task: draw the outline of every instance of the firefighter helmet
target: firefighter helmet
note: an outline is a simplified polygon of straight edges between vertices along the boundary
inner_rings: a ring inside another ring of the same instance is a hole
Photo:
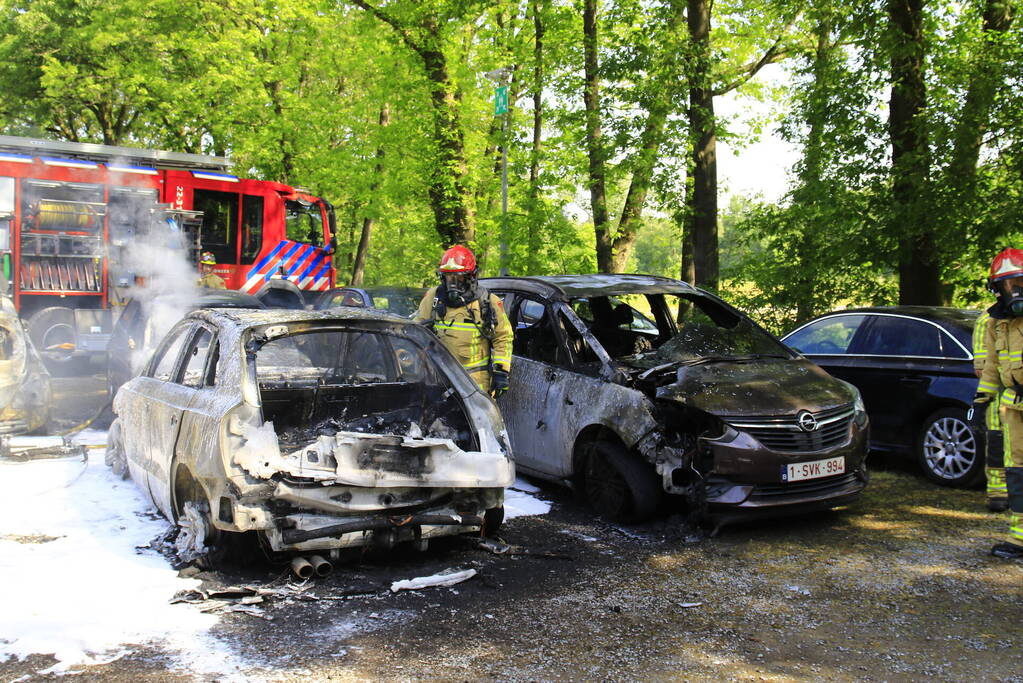
[[[200,263],[206,265],[216,265],[216,260],[215,256],[212,252],[208,251],[203,251],[200,257]]]
[[[475,274],[477,269],[476,261],[473,252],[467,248],[461,245],[456,245],[445,251],[438,267],[438,274],[443,275],[449,273],[454,273]]]

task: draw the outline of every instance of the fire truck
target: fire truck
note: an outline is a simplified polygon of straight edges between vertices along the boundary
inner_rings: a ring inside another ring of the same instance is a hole
[[[52,367],[85,356],[104,353],[116,315],[140,285],[148,281],[155,288],[175,287],[175,282],[156,277],[172,249],[185,249],[193,263],[201,252],[211,252],[217,259],[215,270],[229,288],[255,294],[271,278],[286,278],[302,289],[318,291],[333,287],[335,275],[331,256],[336,247],[334,210],[329,202],[282,183],[240,178],[231,174],[229,161],[223,157],[4,136],[0,136],[0,275],[37,348]]]

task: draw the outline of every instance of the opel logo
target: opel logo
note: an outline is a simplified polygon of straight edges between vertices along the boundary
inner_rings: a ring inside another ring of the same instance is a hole
[[[817,431],[819,425],[817,420],[809,411],[801,411],[796,417],[798,425],[802,431],[807,432]]]

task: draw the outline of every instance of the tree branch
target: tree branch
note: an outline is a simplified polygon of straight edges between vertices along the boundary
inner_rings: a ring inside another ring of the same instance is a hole
[[[352,3],[370,13],[381,21],[389,25],[398,34],[408,47],[421,56],[424,56],[425,50],[414,38],[408,28],[400,23],[396,18],[388,14],[381,9],[368,3],[364,0],[351,0]]]
[[[753,78],[761,69],[769,64],[776,63],[799,51],[794,46],[782,46],[782,40],[780,36],[771,47],[755,62],[751,62],[740,69],[737,76],[722,86],[713,90],[714,97],[723,95],[739,87]]]

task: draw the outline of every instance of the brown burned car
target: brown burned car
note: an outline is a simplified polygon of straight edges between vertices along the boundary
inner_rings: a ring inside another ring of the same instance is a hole
[[[856,499],[866,484],[867,417],[855,387],[831,377],[777,341],[745,315],[713,296],[674,279],[637,275],[582,275],[570,276],[483,279],[481,284],[502,298],[515,330],[513,367],[509,391],[498,400],[520,471],[568,484],[580,490],[599,513],[617,520],[637,521],[652,515],[668,493],[694,511],[784,513],[844,505]]]
[[[498,409],[428,330],[407,320],[373,309],[348,308],[325,312],[274,310],[195,310],[174,326],[157,349],[143,372],[122,385],[114,401],[115,420],[109,432],[107,461],[118,473],[130,475],[166,517],[182,527],[177,540],[179,556],[188,562],[244,532],[254,532],[266,549],[278,552],[336,554],[342,548],[371,545],[387,548],[406,541],[423,548],[432,536],[496,530],[503,518],[504,488],[514,482],[514,469]]]
[[[23,434],[44,428],[48,423],[50,412],[51,389],[50,376],[9,299],[0,294],[0,436]]]

